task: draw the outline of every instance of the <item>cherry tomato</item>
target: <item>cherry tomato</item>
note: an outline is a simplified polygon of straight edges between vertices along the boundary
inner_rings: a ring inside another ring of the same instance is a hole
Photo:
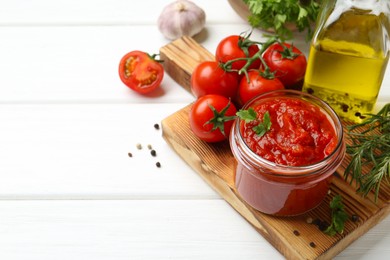
[[[231,73],[224,70],[219,62],[213,61],[206,61],[199,64],[194,70],[191,77],[191,89],[194,95],[199,98],[200,97],[209,94],[216,94],[224,96],[228,98],[235,98],[238,86],[238,77],[236,73]]]
[[[144,94],[148,93],[154,90],[159,87],[162,81],[164,74],[164,70],[162,65],[151,56],[144,52],[140,51],[132,51],[123,56],[120,62],[119,67],[119,74],[120,78],[125,85],[131,89],[139,93]]]
[[[301,88],[305,73],[307,64],[306,58],[302,52],[297,48],[287,43],[283,43],[283,45],[279,43],[275,43],[266,49],[263,54],[263,58],[267,65],[269,66],[270,70],[275,72],[275,76],[284,84],[285,88],[292,88],[299,89]]]
[[[264,76],[258,71],[253,70],[247,73],[249,78],[243,77],[240,82],[238,92],[238,98],[240,105],[244,104],[254,97],[256,96],[273,90],[284,89],[284,86],[280,80],[276,77],[272,77],[268,78]]]
[[[234,121],[237,110],[233,103],[227,98],[223,96],[212,94],[201,97],[194,102],[189,114],[189,120],[190,126],[194,134],[200,139],[207,142],[218,142],[227,139],[230,133],[232,125]]]
[[[215,56],[217,61],[225,63],[230,60],[241,58],[247,58],[251,57],[259,51],[259,47],[255,43],[251,42],[248,38],[236,35],[232,35],[227,37],[220,41],[217,47]],[[236,61],[232,63],[231,69],[240,70],[246,63],[245,59],[244,60]],[[248,69],[258,69],[260,65],[260,59],[256,59],[249,67]]]

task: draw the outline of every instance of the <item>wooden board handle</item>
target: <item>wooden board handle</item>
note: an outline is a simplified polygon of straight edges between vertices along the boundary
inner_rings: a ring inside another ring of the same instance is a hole
[[[160,48],[160,56],[163,61],[164,59],[163,65],[165,70],[177,83],[183,87],[188,91],[191,92],[190,80],[192,73],[197,65],[202,62],[215,59],[213,55],[207,50],[199,44],[191,37],[184,36]]]

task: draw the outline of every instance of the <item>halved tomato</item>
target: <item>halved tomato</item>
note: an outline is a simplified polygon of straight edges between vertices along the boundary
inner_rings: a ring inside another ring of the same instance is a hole
[[[131,89],[141,94],[149,93],[159,87],[162,81],[164,75],[164,71],[163,67],[160,62],[155,59],[156,54],[152,56],[144,52],[140,51],[131,51],[122,57],[119,66],[119,74],[120,78],[125,85]]]

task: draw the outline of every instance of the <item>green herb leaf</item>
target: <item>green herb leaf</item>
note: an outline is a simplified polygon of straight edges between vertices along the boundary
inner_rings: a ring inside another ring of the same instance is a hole
[[[307,17],[308,13],[308,11],[302,7],[300,5],[299,8],[299,13],[297,19],[298,21],[301,20],[305,19]]]
[[[246,121],[247,123],[257,119],[257,115],[256,111],[252,108],[247,109],[249,110],[240,110],[235,114],[242,119]]]
[[[288,39],[292,37],[292,32],[286,25],[291,23],[295,24],[299,31],[307,30],[308,34],[308,39],[311,38],[312,30],[312,25],[314,24],[319,13],[319,0],[282,0],[243,0],[248,7],[250,14],[247,21],[254,27],[260,27],[264,29],[272,29],[283,39]]]
[[[255,133],[260,137],[264,135],[270,130],[272,125],[270,117],[268,110],[263,116],[263,120],[256,125],[252,128]],[[240,110],[235,114],[247,123],[257,120],[258,116],[256,112],[253,108],[249,108],[248,110]]]
[[[342,234],[344,229],[345,223],[346,222],[348,218],[348,214],[345,212],[343,202],[342,204],[342,199],[341,195],[336,195],[332,200],[330,203],[330,207],[332,211],[331,215],[332,213],[331,219],[332,217],[331,223],[328,227],[324,232],[325,233],[331,236],[333,236],[337,234],[338,233]]]
[[[257,135],[261,137],[261,136],[265,135],[266,132],[270,130],[272,124],[270,118],[269,112],[268,111],[264,114],[263,119],[264,120],[257,125],[258,126],[253,127],[253,129]]]

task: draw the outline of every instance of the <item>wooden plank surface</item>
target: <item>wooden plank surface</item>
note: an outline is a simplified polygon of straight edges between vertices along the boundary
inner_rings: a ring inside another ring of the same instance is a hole
[[[162,10],[170,1],[165,1],[145,0],[141,3],[127,0],[98,0],[90,1],[86,0],[82,1],[78,0],[30,0],[28,1],[9,1],[9,3],[2,3],[0,10],[0,25],[10,26],[21,25],[33,26],[50,25],[78,25],[95,25],[112,26],[133,25],[133,27],[139,25],[143,26],[148,24],[157,27],[157,19]],[[238,16],[233,8],[230,8],[229,3],[225,0],[212,1],[208,0],[196,0],[195,3],[203,9],[207,15],[207,24],[242,24],[246,25],[245,21]],[[147,41],[139,41],[145,43]]]
[[[1,215],[0,230],[0,259],[5,260],[68,260],[72,259],[83,260],[170,260],[174,259],[197,260],[222,259],[226,260],[245,259],[264,259],[283,260],[282,256],[263,239],[237,214],[232,214],[232,210],[226,202],[220,199],[207,200],[203,199],[158,199],[112,200],[23,200],[1,201],[0,206]],[[380,231],[372,234],[372,237],[380,235]]]
[[[152,125],[192,102],[195,98],[166,75],[160,91],[148,96],[142,96],[126,88],[117,76],[117,68],[120,57],[126,52],[135,49],[156,52],[168,42],[156,28],[157,15],[168,2],[152,0],[139,1],[119,0],[23,0],[19,1],[1,1],[0,16],[0,69],[0,145],[0,260],[92,260],[151,259],[165,260],[180,259],[192,260],[285,259],[282,255],[183,161],[161,137],[162,130],[156,132]],[[195,0],[207,13],[206,29],[195,39],[209,50],[213,50],[221,38],[233,32],[243,32],[249,29],[248,24],[231,10],[227,0]],[[390,254],[390,216],[335,258],[342,259],[376,260],[389,258]],[[134,146],[139,142],[155,146],[163,167],[157,168],[147,149],[138,152]],[[380,97],[390,98],[389,83]],[[255,40],[261,37],[261,33],[254,31]],[[134,152],[134,158],[128,158],[127,152]],[[303,47],[305,42],[300,38],[299,47]],[[390,73],[385,74],[390,82]]]
[[[260,233],[277,249],[285,256],[290,259],[328,259],[336,255],[378,223],[390,213],[390,189],[388,185],[384,185],[381,189],[378,202],[374,202],[373,193],[365,199],[355,192],[355,187],[344,181],[342,177],[348,157],[333,178],[330,192],[324,202],[317,208],[305,214],[295,217],[284,218],[265,215],[253,209],[242,200],[235,189],[234,182],[235,159],[231,153],[228,142],[209,144],[201,141],[191,133],[188,121],[188,114],[192,104],[190,104],[166,118],[162,122],[164,138],[182,158],[234,208]],[[329,201],[337,194],[342,195],[346,210],[349,215],[359,215],[358,221],[347,220],[344,233],[331,237],[325,234],[315,225],[306,223],[308,218],[330,222],[330,216]],[[184,41],[179,44],[187,44],[187,47],[196,46],[193,50],[198,50],[202,47],[189,38],[176,40],[175,45],[179,41]],[[173,65],[177,71],[171,76],[180,75],[180,62]],[[173,51],[165,55],[174,55],[168,60],[180,60]],[[159,52],[163,52],[168,49],[165,45]],[[300,235],[295,235],[293,231],[298,231]],[[312,241],[316,246],[311,246]]]
[[[133,104],[4,104],[0,106],[0,145],[0,200],[12,199],[155,199],[187,198],[192,199],[217,199],[220,197],[196,175],[189,175],[193,171],[174,153],[161,136],[163,131],[154,129],[154,124],[159,123],[168,115],[173,113],[188,103]],[[148,143],[158,152],[156,157],[151,156]],[[136,148],[137,143],[144,145],[142,151]],[[163,167],[157,168],[155,164],[158,160]],[[131,159],[128,155],[129,151],[134,155]]]

